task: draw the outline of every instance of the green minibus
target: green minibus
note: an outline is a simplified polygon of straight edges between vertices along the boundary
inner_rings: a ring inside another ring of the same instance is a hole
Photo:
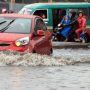
[[[82,10],[87,18],[87,29],[89,29],[90,27],[90,3],[84,3],[86,2],[81,3],[83,2],[77,3],[61,3],[57,2],[59,3],[36,3],[27,5],[22,8],[19,12],[21,14],[23,14],[27,12],[28,14],[32,15],[36,15],[40,16],[42,14],[46,15],[45,16],[45,18],[43,19],[46,24],[48,29],[53,30],[54,30],[54,29],[62,19],[64,15],[69,14],[70,11],[72,10],[76,12],[78,12],[78,10]]]

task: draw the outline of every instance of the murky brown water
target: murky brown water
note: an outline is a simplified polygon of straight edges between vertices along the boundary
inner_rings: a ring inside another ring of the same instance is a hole
[[[77,50],[65,49],[57,50],[59,49],[55,50],[52,56],[41,55],[35,54],[24,53],[8,52],[0,52],[0,90],[90,90],[90,78],[89,80],[90,74],[90,51],[89,49],[85,50],[81,49]]]

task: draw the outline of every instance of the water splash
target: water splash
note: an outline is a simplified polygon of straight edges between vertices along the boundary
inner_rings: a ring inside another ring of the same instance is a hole
[[[68,65],[72,65],[78,63],[90,63],[90,50],[73,50],[69,49],[67,50],[63,49],[61,50],[54,50],[54,51],[53,55],[49,56],[46,55],[34,54],[26,52],[25,53],[21,53],[10,51],[4,51],[0,52],[0,66],[5,66],[9,65],[16,66],[42,66],[40,65],[45,66],[55,66]]]

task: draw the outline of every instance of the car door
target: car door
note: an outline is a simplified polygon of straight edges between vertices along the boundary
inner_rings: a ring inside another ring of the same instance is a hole
[[[35,52],[43,54],[48,54],[48,53],[50,49],[48,48],[50,48],[50,44],[47,43],[49,43],[49,39],[46,37],[49,36],[45,34],[47,34],[47,28],[44,22],[41,18],[37,18],[35,19],[35,23],[34,34],[35,34],[33,39],[35,43],[35,48],[34,46]],[[39,35],[37,34],[38,30],[42,30],[44,33],[44,35]]]

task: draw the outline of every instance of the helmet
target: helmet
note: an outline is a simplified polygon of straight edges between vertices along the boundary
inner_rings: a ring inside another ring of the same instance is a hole
[[[81,9],[80,11],[79,9],[78,14],[82,13],[83,15],[83,11]]]
[[[84,13],[82,10],[79,10],[78,12],[78,16],[80,14],[82,14],[83,17]]]
[[[6,13],[7,11],[4,7],[2,10],[2,13]]]

